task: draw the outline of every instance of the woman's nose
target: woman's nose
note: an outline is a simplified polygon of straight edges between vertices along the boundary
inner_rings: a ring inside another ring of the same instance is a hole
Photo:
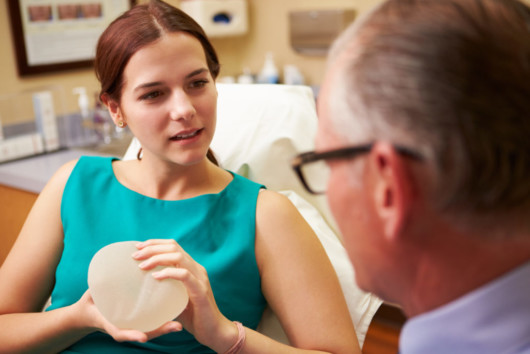
[[[186,93],[183,92],[179,93],[175,93],[173,98],[171,101],[170,114],[170,118],[175,121],[180,120],[188,120],[194,117],[196,113],[193,103],[190,97]]]

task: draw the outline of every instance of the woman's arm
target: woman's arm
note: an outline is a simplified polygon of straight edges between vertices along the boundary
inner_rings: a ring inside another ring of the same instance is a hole
[[[13,247],[0,270],[0,317],[0,341],[2,345],[1,351],[14,352],[36,348],[45,341],[47,337],[52,337],[64,327],[63,322],[71,320],[66,309],[53,313],[39,313],[50,294],[53,287],[55,270],[60,258],[62,250],[63,231],[60,216],[60,207],[63,189],[76,161],[65,165],[57,171],[40,194],[32,208]]]
[[[280,321],[292,345],[296,347],[334,353],[361,353],[355,331],[339,281],[320,241],[292,203],[283,195],[269,191],[261,191],[258,199],[256,243],[256,256],[262,279],[262,288],[269,305]],[[247,348],[249,353],[262,352],[257,348]]]
[[[28,352],[55,353],[69,346],[88,334],[101,328],[119,340],[131,340],[146,341],[149,336],[140,332],[119,330],[106,321],[97,310],[88,292],[77,303],[67,307],[47,312],[41,311],[53,288],[55,272],[63,249],[63,232],[60,211],[62,196],[64,188],[76,161],[66,164],[57,171],[40,194],[31,210],[13,247],[0,270],[0,346],[0,353]],[[173,323],[165,326],[151,335],[156,336],[179,327]]]
[[[335,272],[320,242],[302,217],[288,199],[274,192],[262,191],[258,199],[256,243],[256,254],[262,280],[262,286],[265,296],[284,327],[293,347],[282,344],[258,332],[245,327],[246,341],[240,353],[288,353],[313,352],[344,353],[360,353],[355,330]],[[173,278],[183,281],[189,293],[189,305],[179,317],[178,321],[203,344],[222,354],[235,343],[238,337],[237,326],[221,314],[214,299],[206,270],[196,262],[173,240],[149,240],[138,245],[139,250],[134,257],[143,261],[139,266],[146,270],[159,265],[167,267],[152,274],[158,279]]]

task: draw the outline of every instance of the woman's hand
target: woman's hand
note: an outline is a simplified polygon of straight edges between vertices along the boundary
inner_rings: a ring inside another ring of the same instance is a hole
[[[186,330],[193,334],[198,341],[216,351],[222,352],[230,347],[237,339],[237,328],[232,322],[222,315],[216,304],[205,268],[192,259],[174,240],[157,239],[141,242],[136,246],[140,250],[133,255],[134,259],[144,261],[138,266],[146,271],[158,266],[166,266],[161,270],[153,273],[154,277],[159,280],[170,278],[182,281],[188,290],[189,302],[183,313],[177,318]]]
[[[94,303],[89,290],[87,290],[78,302],[73,305],[80,314],[85,314],[90,328],[101,331],[106,333],[113,337],[113,339],[119,342],[130,341],[141,342],[145,342],[151,339],[165,334],[182,330],[182,326],[180,323],[173,321],[169,321],[158,328],[152,331],[146,333],[132,329],[120,329],[107,320],[100,312]]]

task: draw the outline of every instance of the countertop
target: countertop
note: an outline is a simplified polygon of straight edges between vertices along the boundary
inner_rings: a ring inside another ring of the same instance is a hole
[[[78,158],[84,155],[95,156],[112,156],[123,157],[132,137],[118,140],[110,144],[83,148],[76,148],[61,150],[0,164],[0,184],[30,192],[39,194],[48,181],[58,169],[60,167],[67,162]]]
[[[62,165],[71,160],[77,159],[83,155],[92,155],[105,156],[106,154],[97,153],[93,151],[77,149],[62,150],[10,162],[0,164],[0,184],[38,194],[44,187],[48,181],[58,169]]]

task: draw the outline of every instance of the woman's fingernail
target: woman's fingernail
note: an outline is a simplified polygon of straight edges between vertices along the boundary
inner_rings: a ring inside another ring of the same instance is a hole
[[[138,266],[143,269],[144,268],[147,266],[147,262],[141,262]]]

